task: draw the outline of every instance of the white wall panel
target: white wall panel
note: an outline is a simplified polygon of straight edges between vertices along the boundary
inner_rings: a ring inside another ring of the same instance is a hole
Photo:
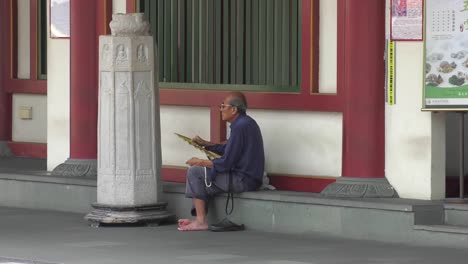
[[[185,161],[193,157],[207,158],[201,151],[197,150],[177,137],[174,133],[178,133],[191,138],[197,135],[207,140],[210,140],[210,109],[201,107],[161,106],[161,131],[162,153],[162,165],[185,166]]]
[[[317,176],[341,176],[342,160],[342,117],[341,113],[321,113],[315,112],[281,111],[249,110],[248,114],[256,120],[261,129],[264,141],[266,161],[266,169],[268,173],[278,173]]]
[[[320,0],[320,21],[319,28],[320,26],[319,47],[319,93],[337,93],[337,0]]]
[[[47,96],[43,95],[14,94],[12,103],[13,107],[12,112],[12,140],[18,142],[22,142],[47,143]],[[32,119],[19,119],[20,107],[31,107],[32,111]]]

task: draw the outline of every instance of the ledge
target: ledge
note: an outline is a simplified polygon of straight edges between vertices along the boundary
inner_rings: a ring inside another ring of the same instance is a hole
[[[464,226],[448,225],[415,225],[414,228],[416,230],[427,231],[432,232],[447,233],[460,234],[464,234],[464,235],[468,234],[468,227]]]
[[[97,183],[96,179],[85,178],[81,177],[71,177],[51,176],[49,172],[41,171],[30,171],[20,172],[16,170],[14,171],[4,170],[0,170],[0,180],[9,180],[29,182],[47,183],[69,185],[97,187]]]
[[[305,204],[354,208],[373,209],[391,211],[411,212],[432,211],[443,207],[442,201],[430,201],[409,199],[393,198],[334,198],[324,197],[317,193],[310,193],[287,191],[278,191],[262,190],[260,191],[235,194],[235,198],[243,199],[278,202]],[[96,179],[81,177],[74,177],[52,176],[50,172],[42,171],[26,171],[22,172],[5,170],[0,170],[0,180],[9,180],[29,182],[47,183],[69,185],[96,187],[97,183]],[[163,192],[185,194],[185,184],[181,183],[163,182]]]
[[[269,201],[290,203],[311,204],[316,205],[331,206],[355,208],[372,209],[391,211],[413,212],[420,211],[431,211],[435,209],[440,209],[443,205],[442,201],[430,201],[410,199],[392,198],[356,198],[352,199],[348,198],[333,198],[323,197],[316,193],[307,193],[288,191],[280,191],[260,190],[262,191],[250,192],[246,192],[234,195],[235,198],[245,199]],[[185,191],[185,184],[179,183],[170,183],[166,182],[164,185],[164,191],[167,193],[178,193],[183,194]]]

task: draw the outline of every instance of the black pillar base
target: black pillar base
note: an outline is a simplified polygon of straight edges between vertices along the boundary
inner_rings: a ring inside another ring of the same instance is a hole
[[[128,207],[122,206],[122,207],[97,204],[92,205],[93,209],[91,213],[87,214],[85,217],[92,227],[98,227],[102,224],[135,224],[158,225],[164,222],[168,223],[175,220],[174,215],[169,213],[166,211],[167,203],[160,203],[151,205]]]
[[[390,185],[386,178],[356,178],[340,177],[336,182],[329,185],[321,192],[321,196],[328,197],[337,197],[360,198],[394,198],[398,197],[396,190]]]
[[[10,157],[14,155],[12,153],[8,146],[7,142],[5,141],[0,141],[0,157]]]
[[[54,176],[75,177],[82,177],[97,178],[97,160],[91,159],[68,159],[63,163],[59,165],[50,173]]]

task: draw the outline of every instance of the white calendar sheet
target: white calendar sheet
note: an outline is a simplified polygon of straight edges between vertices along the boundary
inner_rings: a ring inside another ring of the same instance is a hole
[[[468,108],[468,0],[426,0],[425,5],[426,10],[425,23],[425,88],[425,103],[426,107],[439,107]]]

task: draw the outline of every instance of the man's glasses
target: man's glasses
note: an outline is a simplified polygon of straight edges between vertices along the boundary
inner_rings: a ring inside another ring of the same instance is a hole
[[[222,104],[219,106],[220,111],[221,110],[223,110],[227,108],[228,107],[235,107],[233,105],[229,104],[220,103]]]

